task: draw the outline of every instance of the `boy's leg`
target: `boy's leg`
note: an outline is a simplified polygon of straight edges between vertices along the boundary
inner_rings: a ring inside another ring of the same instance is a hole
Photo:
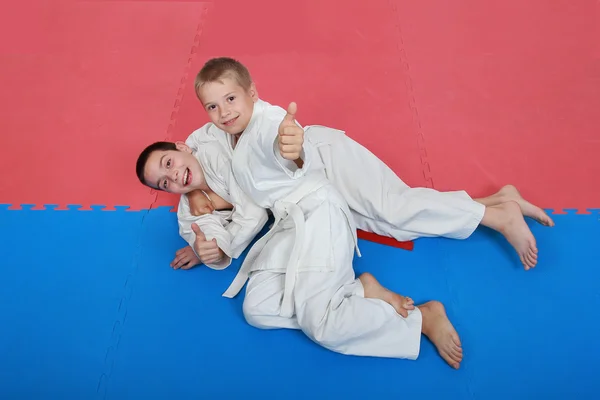
[[[300,329],[295,317],[291,318],[280,317],[281,304],[284,292],[285,274],[266,271],[257,271],[250,275],[243,305],[243,313],[248,323],[256,328],[265,329],[277,329],[281,328],[294,329]],[[397,313],[408,318],[408,312],[415,309],[414,302],[411,298],[400,295],[385,288],[369,273],[363,273],[359,278],[363,287],[364,297],[382,300],[391,305]]]
[[[243,308],[245,317],[249,324],[260,329],[301,329],[314,341],[333,351],[347,354],[415,359],[419,354],[421,333],[425,334],[434,344],[445,361],[454,368],[458,368],[462,359],[462,351],[460,341],[441,304],[434,301],[415,308],[411,299],[392,292],[380,285],[371,274],[365,273],[355,280],[353,272],[346,277],[347,283],[337,286],[337,290],[331,287],[340,276],[338,272],[301,272],[296,285],[296,312],[302,315],[304,326],[300,326],[297,317],[285,318],[280,316],[281,303],[284,290],[285,274],[266,271],[260,271],[252,274],[248,283]],[[314,295],[309,299],[303,299],[308,292]],[[307,292],[306,285],[312,286]],[[407,315],[404,319],[400,314]]]
[[[424,304],[417,306],[422,315],[422,333],[432,341],[445,361],[454,368],[458,369],[462,360],[462,349],[460,340],[454,328],[447,317],[444,306],[439,301],[431,301]],[[375,298],[383,300],[392,305],[398,313],[404,316],[408,316],[408,310],[415,309],[412,299],[397,294],[385,288],[369,273],[363,273],[359,279],[363,285],[365,298]]]
[[[370,274],[366,274],[357,279],[352,268],[354,249],[353,237],[347,225],[345,217],[340,209],[330,207],[330,221],[341,221],[331,225],[332,242],[330,249],[332,254],[324,259],[333,260],[335,264],[330,269],[304,267],[298,272],[294,288],[294,301],[296,317],[299,325],[305,334],[315,342],[333,351],[349,355],[414,359],[419,355],[423,319],[421,310],[412,306],[412,302],[407,298],[397,295],[382,287]],[[429,333],[448,363],[457,368],[461,358],[454,357],[461,352],[456,333],[447,319],[446,325],[436,312],[436,319],[430,318],[433,314],[429,313],[426,328],[433,330]],[[307,234],[313,229],[318,228],[318,224],[311,224],[307,221]],[[406,309],[406,318],[400,315]],[[431,310],[426,307],[425,311],[426,315]],[[397,304],[397,309],[389,303]]]
[[[390,236],[400,241],[412,240],[423,237],[434,237],[438,236],[456,239],[464,239],[470,236],[480,224],[502,233],[509,242],[514,247],[526,270],[535,267],[537,260],[537,250],[534,237],[524,220],[523,215],[533,218],[545,225],[553,226],[553,221],[538,207],[524,200],[514,186],[507,186],[493,196],[474,200],[465,191],[441,192],[426,188],[410,188],[386,165],[367,149],[343,134],[339,134],[331,143],[318,148],[329,178],[346,200],[352,211],[358,228],[386,236]]]
[[[281,304],[283,298],[285,283],[285,274],[266,271],[256,271],[251,274],[247,284],[246,293],[243,305],[243,312],[246,320],[250,325],[260,329],[301,329],[295,317],[289,318],[280,316]]]
[[[325,167],[328,178],[348,203],[358,228],[370,232],[404,241],[412,240],[423,237],[444,237],[456,239],[463,239],[469,237],[479,224],[484,214],[485,206],[472,200],[465,191],[449,192],[439,192],[433,189],[423,188],[412,188],[407,185],[384,163],[367,149],[342,133],[338,133],[328,144],[321,145],[317,148]]]

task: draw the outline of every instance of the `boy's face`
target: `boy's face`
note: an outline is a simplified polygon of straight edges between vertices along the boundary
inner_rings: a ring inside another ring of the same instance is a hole
[[[221,81],[204,83],[199,90],[199,97],[212,123],[222,130],[230,134],[235,135],[242,133],[248,125],[253,114],[254,104],[258,99],[256,89],[254,84],[247,90],[240,86],[234,78],[224,77]]]
[[[202,188],[205,184],[204,174],[200,164],[193,154],[190,148],[183,143],[179,142],[176,145],[179,150],[155,151],[151,154],[146,163],[144,176],[146,181],[151,187],[171,193],[180,194],[186,194],[194,190]]]

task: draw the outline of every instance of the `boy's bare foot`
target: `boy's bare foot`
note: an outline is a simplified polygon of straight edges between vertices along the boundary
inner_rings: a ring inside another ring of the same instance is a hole
[[[380,284],[372,274],[368,273],[363,273],[359,278],[363,285],[365,298],[374,298],[382,300],[393,306],[397,313],[404,317],[408,317],[408,311],[415,308],[413,300],[408,297],[402,296],[387,289]]]
[[[523,215],[531,218],[543,225],[551,227],[554,226],[554,221],[548,216],[546,212],[539,207],[534,205],[523,198],[514,185],[505,185],[498,193],[503,202],[510,201],[515,201],[520,207]]]
[[[463,354],[460,340],[456,331],[448,318],[443,305],[437,301],[431,301],[418,306],[422,314],[423,319],[422,332],[425,335],[433,342],[442,358],[453,368],[458,369],[463,358]]]
[[[515,249],[525,269],[528,270],[536,266],[537,262],[538,252],[535,239],[524,219],[519,206],[516,202],[510,201],[491,207],[487,207],[481,224],[496,230],[504,235],[507,240]]]

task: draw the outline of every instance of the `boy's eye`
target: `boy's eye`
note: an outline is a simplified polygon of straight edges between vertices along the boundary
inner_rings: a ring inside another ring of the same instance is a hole
[[[208,105],[208,110],[212,110],[216,107],[214,105],[210,105],[209,107]]]
[[[228,99],[229,101],[233,101],[235,98],[235,96],[230,96]]]
[[[166,191],[167,185],[167,181],[166,179],[163,183],[163,189],[165,189]]]
[[[171,164],[171,160],[169,159],[166,164],[167,168],[169,168]]]

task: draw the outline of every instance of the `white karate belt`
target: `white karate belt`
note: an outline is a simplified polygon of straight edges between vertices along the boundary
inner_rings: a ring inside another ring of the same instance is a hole
[[[300,253],[304,243],[305,225],[304,214],[302,210],[297,204],[302,198],[329,183],[327,179],[322,177],[314,179],[308,178],[291,193],[283,199],[276,202],[272,210],[275,217],[275,221],[268,233],[264,236],[251,248],[238,273],[229,287],[223,295],[224,297],[233,298],[239,293],[249,278],[249,274],[253,271],[254,262],[268,241],[272,237],[280,223],[290,221],[287,216],[291,217],[294,226],[295,238],[294,243],[286,269],[285,285],[283,298],[280,313],[281,317],[290,318],[294,315],[293,290],[295,285],[300,257]]]

